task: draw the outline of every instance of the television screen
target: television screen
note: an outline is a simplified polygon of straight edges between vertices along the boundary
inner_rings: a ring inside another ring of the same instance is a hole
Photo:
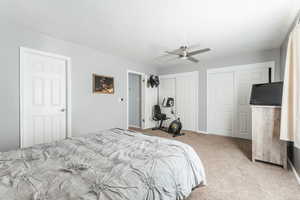
[[[282,96],[283,82],[272,82],[274,83],[260,84],[256,84],[252,86],[251,96],[250,103],[252,105],[266,105],[281,106],[282,100]]]

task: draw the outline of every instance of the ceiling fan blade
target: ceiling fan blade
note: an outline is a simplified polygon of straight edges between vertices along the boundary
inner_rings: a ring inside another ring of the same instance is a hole
[[[181,55],[182,53],[182,49],[180,49],[182,48],[171,51],[164,51],[168,54],[175,55]]]
[[[188,46],[188,50],[190,50],[190,51],[194,49],[198,49],[202,46],[204,45],[198,44],[193,44],[195,45],[190,45]]]
[[[187,57],[187,61],[188,60],[192,62],[197,63],[200,61],[192,57]]]
[[[178,55],[168,54],[167,55],[159,58],[156,58],[154,61],[158,64],[163,64],[174,61],[175,60],[179,59],[179,56]]]
[[[160,56],[154,58],[154,60],[163,60],[176,56],[176,57],[179,55],[169,54],[164,54]]]
[[[206,52],[212,50],[210,48],[206,48],[204,49],[193,51],[188,53],[189,56],[191,56]]]

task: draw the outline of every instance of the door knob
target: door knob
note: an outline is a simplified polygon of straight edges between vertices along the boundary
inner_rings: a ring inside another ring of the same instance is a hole
[[[61,112],[65,112],[66,109],[62,108],[64,109],[60,109]]]

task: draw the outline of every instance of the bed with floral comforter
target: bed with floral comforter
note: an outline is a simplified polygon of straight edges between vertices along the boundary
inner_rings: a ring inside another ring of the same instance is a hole
[[[180,200],[186,198],[196,186],[200,186],[206,183],[204,170],[201,161],[193,149],[188,145],[177,141],[151,136],[147,136],[137,132],[119,129],[112,129],[79,137],[75,137],[51,143],[38,145],[28,148],[8,152],[0,153],[0,200],[7,200],[128,200]]]

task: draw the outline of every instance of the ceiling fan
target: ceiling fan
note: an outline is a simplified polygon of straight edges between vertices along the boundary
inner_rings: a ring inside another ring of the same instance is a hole
[[[193,51],[189,51],[190,48],[186,46],[181,46],[180,48],[172,51],[166,51],[167,54],[174,55],[178,56],[179,59],[183,59],[188,60],[192,62],[197,63],[200,61],[198,60],[193,57],[192,56],[203,53],[210,51],[212,49],[208,48]]]

